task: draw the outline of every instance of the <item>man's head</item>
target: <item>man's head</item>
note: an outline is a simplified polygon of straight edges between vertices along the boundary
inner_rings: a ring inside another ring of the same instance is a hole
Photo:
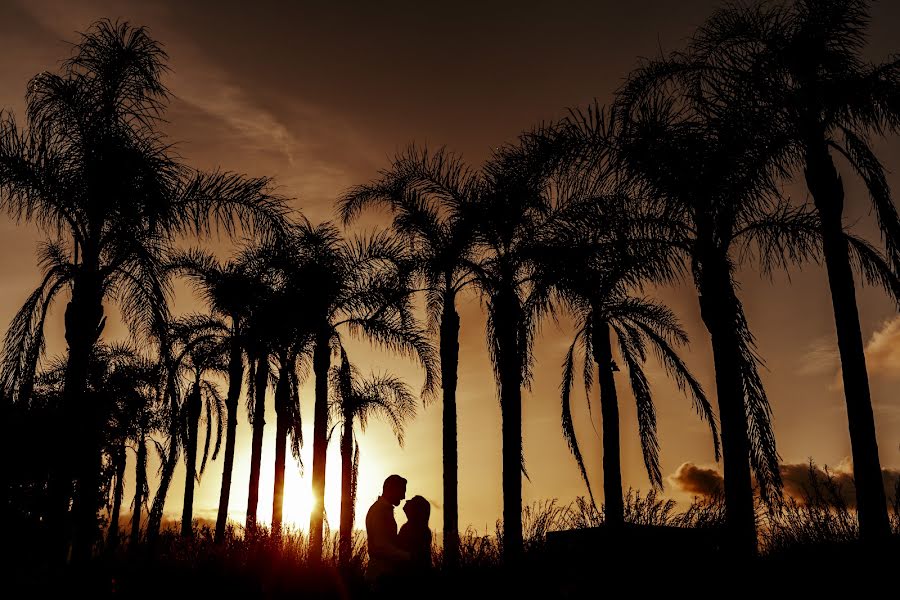
[[[399,475],[393,474],[386,478],[383,485],[383,491],[382,496],[394,506],[398,506],[406,495],[407,480]]]

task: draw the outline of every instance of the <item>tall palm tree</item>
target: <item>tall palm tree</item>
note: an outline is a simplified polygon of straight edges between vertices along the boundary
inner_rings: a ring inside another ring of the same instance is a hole
[[[755,553],[757,543],[751,469],[764,501],[780,495],[779,459],[771,426],[771,409],[757,369],[761,363],[736,289],[735,270],[741,249],[756,241],[790,253],[803,253],[813,242],[803,234],[809,232],[809,214],[789,208],[780,198],[774,183],[774,173],[763,158],[765,143],[756,124],[733,113],[711,116],[696,108],[678,84],[664,74],[669,69],[664,60],[650,62],[633,72],[617,98],[621,128],[615,141],[623,169],[643,184],[649,210],[660,229],[651,236],[668,242],[688,259],[699,296],[702,319],[711,336],[720,419],[725,481],[726,514],[731,550],[742,555]]]
[[[186,469],[181,528],[182,536],[189,537],[193,535],[193,504],[195,485],[202,475],[210,455],[210,445],[214,438],[214,447],[210,459],[215,460],[220,449],[223,425],[223,413],[224,403],[217,385],[207,376],[227,374],[230,346],[228,338],[229,327],[225,324],[208,316],[197,315],[181,318],[173,324],[172,338],[176,352],[175,370],[178,378],[183,380],[184,387],[179,394],[184,398],[179,415],[181,442],[185,450],[184,456]],[[200,423],[205,408],[205,439],[202,459],[198,470],[197,463]]]
[[[60,465],[53,478],[53,527],[64,540],[70,492],[64,483],[72,472],[77,482],[72,511],[75,523],[73,561],[89,558],[97,532],[95,500],[100,469],[99,430],[104,417],[86,406],[87,360],[104,327],[104,299],[117,299],[127,324],[136,332],[161,332],[165,321],[168,287],[162,265],[176,235],[191,232],[203,233],[221,225],[232,232],[238,224],[270,231],[279,227],[285,210],[282,202],[268,193],[268,179],[247,179],[230,173],[198,173],[179,162],[156,128],[170,96],[161,78],[166,71],[166,54],[144,29],[121,22],[99,21],[83,35],[59,74],[44,72],[30,81],[27,94],[27,128],[21,129],[9,114],[0,118],[0,208],[17,219],[31,221],[58,238],[50,244],[52,254],[43,283],[16,318],[12,336],[8,336],[1,378],[19,393],[26,391],[43,348],[43,316],[53,299],[64,287],[72,292],[65,314],[65,336],[69,348],[64,405],[67,422],[77,422],[78,438],[61,440]],[[65,556],[61,543],[56,556]]]
[[[468,216],[477,178],[459,158],[441,149],[434,153],[411,146],[405,153],[398,155],[376,182],[351,188],[339,201],[339,210],[345,225],[353,220],[368,206],[385,206],[393,213],[393,230],[408,243],[419,288],[425,292],[431,332],[438,332],[442,396],[443,528],[444,563],[448,565],[457,565],[459,552],[457,413],[456,391],[459,354],[459,337],[460,319],[456,307],[457,296],[473,281],[470,268],[474,230]]]
[[[523,135],[517,144],[500,147],[483,168],[472,212],[475,227],[476,261],[471,264],[475,284],[487,307],[487,341],[499,392],[502,426],[503,552],[506,561],[516,561],[523,549],[521,475],[525,471],[522,441],[522,386],[530,384],[533,340],[536,322],[530,295],[535,260],[534,235],[548,219],[554,207],[550,184],[554,164],[539,135]]]
[[[538,286],[551,287],[551,294],[575,318],[577,330],[564,360],[561,388],[563,432],[592,498],[591,488],[574,428],[570,399],[574,376],[576,351],[580,350],[584,358],[584,380],[589,409],[594,376],[591,361],[596,366],[601,412],[605,522],[614,528],[624,525],[624,507],[621,471],[618,401],[614,373],[619,370],[613,358],[611,336],[615,337],[621,358],[626,367],[637,409],[638,427],[645,467],[651,483],[656,489],[662,486],[655,408],[649,382],[643,369],[648,349],[652,351],[681,390],[690,396],[698,413],[710,425],[717,461],[719,449],[716,421],[701,384],[693,377],[673,346],[687,344],[688,338],[672,311],[655,300],[635,294],[644,284],[669,282],[679,274],[665,248],[643,248],[640,241],[629,240],[616,226],[617,219],[607,211],[600,210],[599,219],[583,219],[576,205],[575,219],[556,218],[557,226],[546,229],[534,278]],[[605,220],[606,232],[591,223]],[[588,202],[597,203],[600,198],[590,198]],[[615,202],[619,198],[608,198],[606,202]]]
[[[244,357],[245,331],[253,309],[258,304],[261,285],[258,275],[248,262],[246,252],[222,263],[209,253],[198,249],[174,255],[171,265],[172,270],[187,277],[214,315],[228,319],[229,327],[228,389],[225,402],[227,417],[226,438],[221,490],[215,532],[215,541],[220,544],[225,533],[231,489],[236,439],[238,405],[244,376]]]
[[[298,248],[294,243],[280,244],[267,253],[272,279],[272,293],[262,312],[273,356],[277,365],[277,378],[274,401],[276,413],[275,471],[273,489],[272,531],[279,534],[282,521],[287,442],[290,437],[292,456],[300,462],[300,449],[303,442],[299,395],[300,380],[297,371],[311,352],[313,340],[311,322],[306,311],[307,293],[305,277],[306,257],[292,251]]]
[[[301,437],[299,421],[299,402],[292,411],[291,401],[296,398],[297,381],[292,366],[297,360],[297,347],[294,335],[294,322],[307,316],[300,306],[290,306],[289,299],[296,300],[303,284],[292,288],[287,284],[285,275],[288,271],[283,264],[295,260],[287,249],[293,249],[292,234],[275,239],[246,248],[242,254],[242,262],[253,266],[253,276],[256,281],[253,301],[243,336],[249,365],[247,407],[252,428],[250,477],[248,485],[248,500],[246,516],[246,530],[251,533],[256,531],[265,415],[265,397],[271,381],[272,359],[279,359],[276,392],[280,392],[276,401],[276,468],[275,487],[283,489],[285,441],[289,429],[293,438],[292,448],[298,457]],[[275,489],[274,498],[278,508],[273,511],[273,521],[280,521],[282,494]],[[295,426],[287,427],[288,414]],[[281,381],[281,374],[288,378]],[[280,391],[277,382],[282,384]]]
[[[358,470],[360,457],[359,446],[354,430],[357,423],[363,433],[371,417],[379,417],[387,421],[401,446],[403,445],[405,423],[414,417],[416,412],[416,401],[408,386],[401,379],[388,374],[372,375],[364,380],[349,360],[346,351],[340,348],[340,364],[332,368],[330,376],[333,395],[330,411],[335,428],[341,428],[340,442],[342,467],[341,474],[341,500],[339,554],[339,563],[349,564],[355,509]]]
[[[894,57],[883,63],[872,63],[863,58],[871,2],[864,0],[797,0],[785,5],[754,4],[730,6],[715,13],[694,37],[691,50],[696,62],[693,79],[713,81],[712,87],[694,87],[710,110],[734,109],[762,114],[769,125],[770,160],[788,173],[802,171],[817,213],[834,314],[847,409],[861,538],[872,541],[890,534],[852,267],[862,253],[873,255],[866,243],[844,236],[844,186],[832,154],[840,154],[866,185],[893,271],[900,271],[900,222],[882,166],[872,147],[871,135],[900,129],[900,60]]]
[[[274,401],[276,412],[275,474],[273,488],[272,532],[276,533],[280,532],[282,522],[287,444],[289,438],[291,453],[294,459],[300,461],[300,450],[303,443],[299,393],[300,381],[297,374],[298,364],[298,354],[295,345],[291,344],[286,349],[282,348],[275,354],[278,365],[278,376],[275,390]]]
[[[340,347],[343,333],[362,337],[382,348],[417,359],[426,372],[423,393],[431,393],[434,385],[433,352],[425,332],[417,323],[413,315],[405,245],[398,239],[381,231],[367,238],[344,240],[333,225],[325,223],[318,226],[301,224],[295,240],[295,254],[302,257],[305,265],[298,279],[305,281],[306,299],[304,306],[309,319],[313,346],[313,371],[315,378],[315,402],[314,406],[312,484],[314,504],[310,519],[310,555],[314,561],[321,559],[323,535],[325,473],[328,425],[328,377],[333,349]]]
[[[249,420],[252,428],[251,445],[251,466],[248,487],[248,500],[245,525],[246,530],[251,534],[255,533],[259,493],[259,483],[262,461],[262,448],[265,420],[265,398],[270,382],[270,350],[262,329],[252,319],[246,331],[248,362],[249,360],[247,405]],[[257,307],[265,306],[264,299]]]

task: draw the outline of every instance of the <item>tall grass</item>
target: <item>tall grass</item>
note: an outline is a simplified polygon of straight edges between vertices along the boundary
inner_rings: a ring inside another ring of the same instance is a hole
[[[197,521],[191,538],[181,537],[176,526],[164,530],[152,549],[142,542],[132,549],[125,541],[116,551],[99,553],[90,577],[77,582],[92,595],[113,590],[115,595],[148,597],[168,594],[183,597],[197,594],[273,598],[303,596],[345,598],[368,597],[364,577],[367,561],[365,534],[357,530],[352,537],[352,557],[348,565],[338,565],[338,532],[326,528],[322,563],[313,565],[308,557],[309,538],[303,530],[285,529],[276,533],[262,526],[251,536],[239,526],[230,523],[223,541],[216,545],[212,528]],[[538,594],[548,597],[577,597],[597,587],[597,565],[604,564],[602,556],[617,558],[616,567],[607,566],[606,576],[622,582],[639,574],[648,564],[673,563],[688,559],[715,569],[726,563],[716,560],[713,547],[708,562],[701,556],[684,557],[663,554],[651,544],[647,547],[625,544],[633,550],[605,548],[590,544],[578,557],[560,556],[558,547],[547,544],[550,532],[565,530],[589,530],[603,526],[605,509],[580,496],[567,505],[551,499],[532,504],[523,510],[525,550],[521,565],[502,565],[502,522],[498,521],[492,531],[465,530],[460,537],[460,563],[454,569],[444,567],[440,547],[433,548],[435,568],[430,586],[437,590],[422,597],[485,597]],[[831,564],[826,560],[852,552],[858,532],[856,514],[844,491],[826,469],[824,476],[811,464],[808,484],[802,498],[789,498],[777,506],[758,510],[762,559],[773,558],[781,565],[808,560]],[[699,498],[684,508],[654,491],[644,494],[630,489],[625,496],[626,522],[634,525],[708,529],[721,528],[724,522],[724,503],[721,497]],[[892,496],[891,520],[894,533],[900,541],[900,496],[898,488]],[[76,589],[71,577],[63,577],[55,585]],[[642,559],[631,568],[634,548],[641,550]],[[31,593],[49,592],[38,584]]]
[[[828,468],[820,469],[810,460],[807,479],[800,498],[789,497],[767,511],[762,511],[760,533],[761,543],[764,553],[774,555],[792,552],[807,551],[811,548],[825,549],[841,545],[853,545],[859,538],[859,527],[856,510],[852,507],[848,499],[848,493]],[[900,537],[900,479],[898,479],[892,494],[888,495],[890,503],[889,514],[892,534]]]

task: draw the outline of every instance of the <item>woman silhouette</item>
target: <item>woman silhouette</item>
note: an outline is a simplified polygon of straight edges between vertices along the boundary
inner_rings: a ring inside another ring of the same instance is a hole
[[[405,503],[403,509],[408,521],[400,528],[398,536],[399,546],[410,555],[409,567],[412,575],[421,575],[428,571],[432,565],[431,549],[432,533],[428,524],[430,516],[430,504],[424,497],[416,495]]]

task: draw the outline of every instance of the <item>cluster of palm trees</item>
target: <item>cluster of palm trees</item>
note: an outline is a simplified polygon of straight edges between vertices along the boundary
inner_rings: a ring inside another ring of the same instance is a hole
[[[59,426],[51,438],[60,461],[49,468],[46,518],[59,557],[87,560],[98,537],[98,511],[106,503],[104,491],[112,487],[111,540],[117,540],[127,446],[137,450],[132,538],[139,538],[143,508],[149,504],[148,540],[159,533],[168,490],[180,459],[186,464],[182,534],[191,535],[194,485],[218,451],[225,431],[225,462],[217,538],[224,534],[231,485],[238,406],[246,366],[253,445],[247,527],[255,530],[266,391],[274,379],[277,441],[273,526],[280,527],[287,441],[296,457],[302,442],[298,391],[305,362],[311,362],[316,381],[313,477],[317,498],[323,498],[329,409],[328,384],[332,353],[342,348],[342,335],[361,335],[394,350],[418,357],[431,374],[431,349],[413,317],[402,244],[387,234],[346,240],[332,224],[314,227],[289,211],[283,199],[270,192],[270,181],[221,172],[202,173],[181,164],[157,129],[169,96],[163,83],[166,55],[144,29],[102,20],[83,36],[59,74],[42,73],[29,83],[26,128],[5,113],[0,124],[0,186],[3,209],[17,219],[34,222],[49,235],[39,251],[43,280],[16,315],[6,335],[0,376],[6,401],[15,404],[50,403],[57,408]],[[346,435],[379,411],[400,422],[410,412],[408,391],[394,379],[359,377],[351,368],[349,381],[334,380]],[[215,230],[244,234],[243,248],[224,264],[204,250],[179,250],[178,237],[204,235]],[[41,366],[46,318],[56,298],[70,293],[65,313],[66,359]],[[192,281],[210,311],[175,318],[169,311],[174,276]],[[102,341],[106,303],[115,303],[129,328],[136,345],[110,346]],[[157,439],[161,465],[155,496],[149,501],[148,447]],[[323,508],[319,500],[311,520],[313,555],[321,553]],[[216,382],[224,376],[229,384],[224,398]]]
[[[149,504],[148,539],[159,531],[168,488],[179,459],[187,466],[181,531],[191,535],[193,487],[226,438],[216,538],[224,534],[231,490],[240,395],[244,389],[253,432],[246,531],[256,528],[266,391],[274,385],[276,441],[273,530],[280,530],[288,440],[296,458],[302,441],[298,387],[310,369],[315,379],[310,556],[322,556],[326,451],[332,431],[340,430],[342,484],[340,557],[348,560],[360,451],[354,428],[376,415],[387,419],[402,443],[404,422],[415,413],[415,399],[404,382],[386,373],[363,378],[350,361],[342,340],[353,335],[417,360],[426,372],[422,398],[433,400],[440,384],[443,414],[444,556],[449,565],[458,561],[457,377],[460,319],[455,305],[460,294],[475,292],[486,306],[488,348],[498,386],[502,423],[503,552],[512,561],[522,552],[522,391],[533,379],[533,343],[540,320],[565,312],[577,323],[574,339],[562,363],[561,410],[563,434],[593,497],[572,420],[571,395],[579,356],[586,390],[598,385],[602,421],[605,518],[609,528],[624,525],[616,374],[623,364],[637,408],[640,441],[650,483],[662,486],[654,402],[643,365],[652,353],[709,425],[717,458],[721,447],[728,539],[734,553],[756,551],[755,491],[769,506],[780,499],[779,461],[755,343],[738,294],[736,267],[751,259],[765,272],[803,261],[824,259],[831,287],[851,438],[861,538],[878,541],[889,532],[854,284],[854,273],[900,299],[900,220],[869,138],[900,127],[900,61],[872,65],[862,58],[869,4],[861,0],[799,0],[723,7],[698,29],[684,50],[639,64],[607,108],[597,105],[523,134],[476,169],[451,152],[411,146],[372,182],[349,190],[340,197],[337,210],[345,226],[373,206],[391,212],[389,230],[347,239],[334,224],[311,225],[271,191],[270,180],[196,171],[179,162],[156,129],[169,95],[162,82],[166,56],[144,29],[102,20],[86,33],[58,75],[42,73],[29,84],[26,129],[5,114],[0,124],[0,205],[11,216],[39,224],[50,236],[41,249],[42,282],[16,316],[7,334],[0,377],[7,402],[53,398],[60,412],[59,463],[50,468],[48,522],[62,554],[71,540],[74,559],[89,557],[97,537],[97,514],[112,490],[111,540],[117,540],[126,447],[137,451],[132,537],[140,537],[142,508]],[[689,277],[693,281],[713,352],[718,419],[702,387],[678,355],[687,338],[674,313],[644,291]],[[884,252],[847,230],[842,220],[843,188],[834,154],[866,183],[882,235]],[[72,294],[65,311],[67,357],[40,370],[47,310],[63,290]],[[239,250],[225,263],[203,250],[179,250],[175,238],[218,230],[243,235]],[[192,281],[209,312],[174,318],[168,309],[173,276]],[[144,351],[102,342],[106,302],[115,302]],[[151,504],[146,470],[148,448],[158,436],[161,465],[157,491]],[[810,207],[783,197],[783,184],[802,172],[813,202]],[[223,397],[216,382],[224,377],[229,388]]]

